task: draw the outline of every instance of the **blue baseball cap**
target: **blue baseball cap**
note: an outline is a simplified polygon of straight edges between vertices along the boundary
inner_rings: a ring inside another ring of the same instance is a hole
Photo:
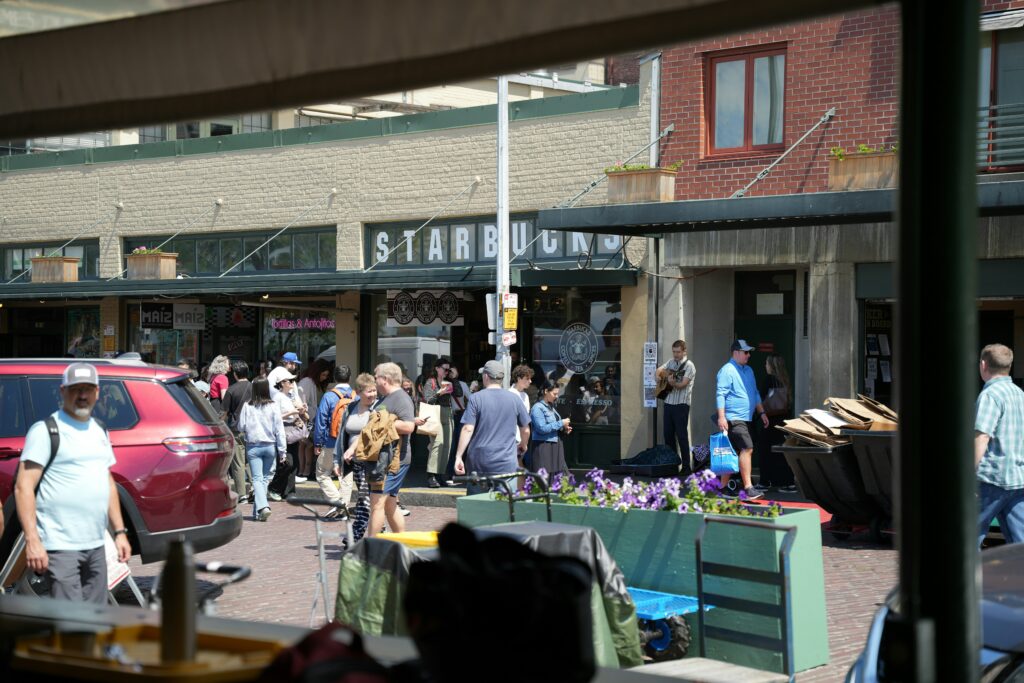
[[[293,352],[286,352],[282,357],[282,361],[287,362],[293,362],[297,364],[302,364],[297,355]]]
[[[751,351],[754,349],[743,339],[738,339],[733,342],[731,347],[731,351]]]

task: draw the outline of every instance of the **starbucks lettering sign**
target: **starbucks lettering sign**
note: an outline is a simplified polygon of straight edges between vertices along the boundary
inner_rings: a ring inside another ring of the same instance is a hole
[[[444,224],[430,223],[424,227],[422,222],[367,225],[365,235],[365,264],[379,270],[429,266],[465,266],[484,263],[494,263],[498,253],[498,230],[494,217],[467,219]],[[532,216],[515,216],[510,219],[510,247],[513,254],[520,254],[519,260],[543,261],[574,260],[584,253],[611,256],[617,253],[622,245],[622,237],[615,235],[598,235],[595,240],[591,234],[548,231],[539,236]]]

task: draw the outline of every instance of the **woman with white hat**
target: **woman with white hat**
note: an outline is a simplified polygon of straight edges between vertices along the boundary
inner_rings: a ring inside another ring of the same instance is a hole
[[[285,429],[287,446],[285,455],[278,463],[274,477],[268,488],[268,498],[279,502],[295,491],[295,475],[298,453],[299,443],[306,433],[306,423],[302,413],[304,405],[298,404],[289,397],[297,377],[284,367],[277,367],[270,372],[267,379],[270,385],[271,397],[280,409]]]

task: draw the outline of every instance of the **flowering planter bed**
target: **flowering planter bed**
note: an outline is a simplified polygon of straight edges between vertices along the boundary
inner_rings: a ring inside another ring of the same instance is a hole
[[[632,587],[685,595],[696,595],[695,541],[703,513],[633,509],[622,511],[607,507],[552,503],[552,521],[595,528]],[[820,523],[817,509],[784,508],[778,517],[757,519],[784,527],[791,526],[798,528],[791,554],[792,628],[795,670],[801,671],[828,663],[828,645]],[[763,530],[712,524],[704,537],[704,560],[776,572],[779,548],[784,534],[771,535]],[[708,639],[707,657],[764,670],[782,671],[781,655],[766,650]],[[472,527],[508,522],[508,502],[495,499],[490,493],[460,498],[457,503],[459,523]],[[778,620],[718,608],[708,613],[707,624],[773,638],[782,637]],[[777,588],[710,576],[705,578],[705,591],[766,602],[777,602]],[[545,506],[541,503],[520,503],[516,505],[516,521],[545,520]],[[697,656],[696,622],[688,618],[695,637],[687,656]]]

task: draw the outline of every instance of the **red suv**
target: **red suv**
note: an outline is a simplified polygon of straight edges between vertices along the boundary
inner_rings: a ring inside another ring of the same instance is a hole
[[[236,507],[236,496],[224,481],[233,449],[233,436],[212,407],[180,369],[146,364],[136,360],[86,360],[97,367],[101,392],[93,413],[107,427],[117,462],[112,469],[133,550],[145,563],[164,559],[168,542],[184,534],[197,552],[224,545],[239,535],[243,521]],[[13,513],[12,484],[28,427],[59,408],[61,375],[71,360],[0,359],[0,501],[4,501],[4,520]]]

